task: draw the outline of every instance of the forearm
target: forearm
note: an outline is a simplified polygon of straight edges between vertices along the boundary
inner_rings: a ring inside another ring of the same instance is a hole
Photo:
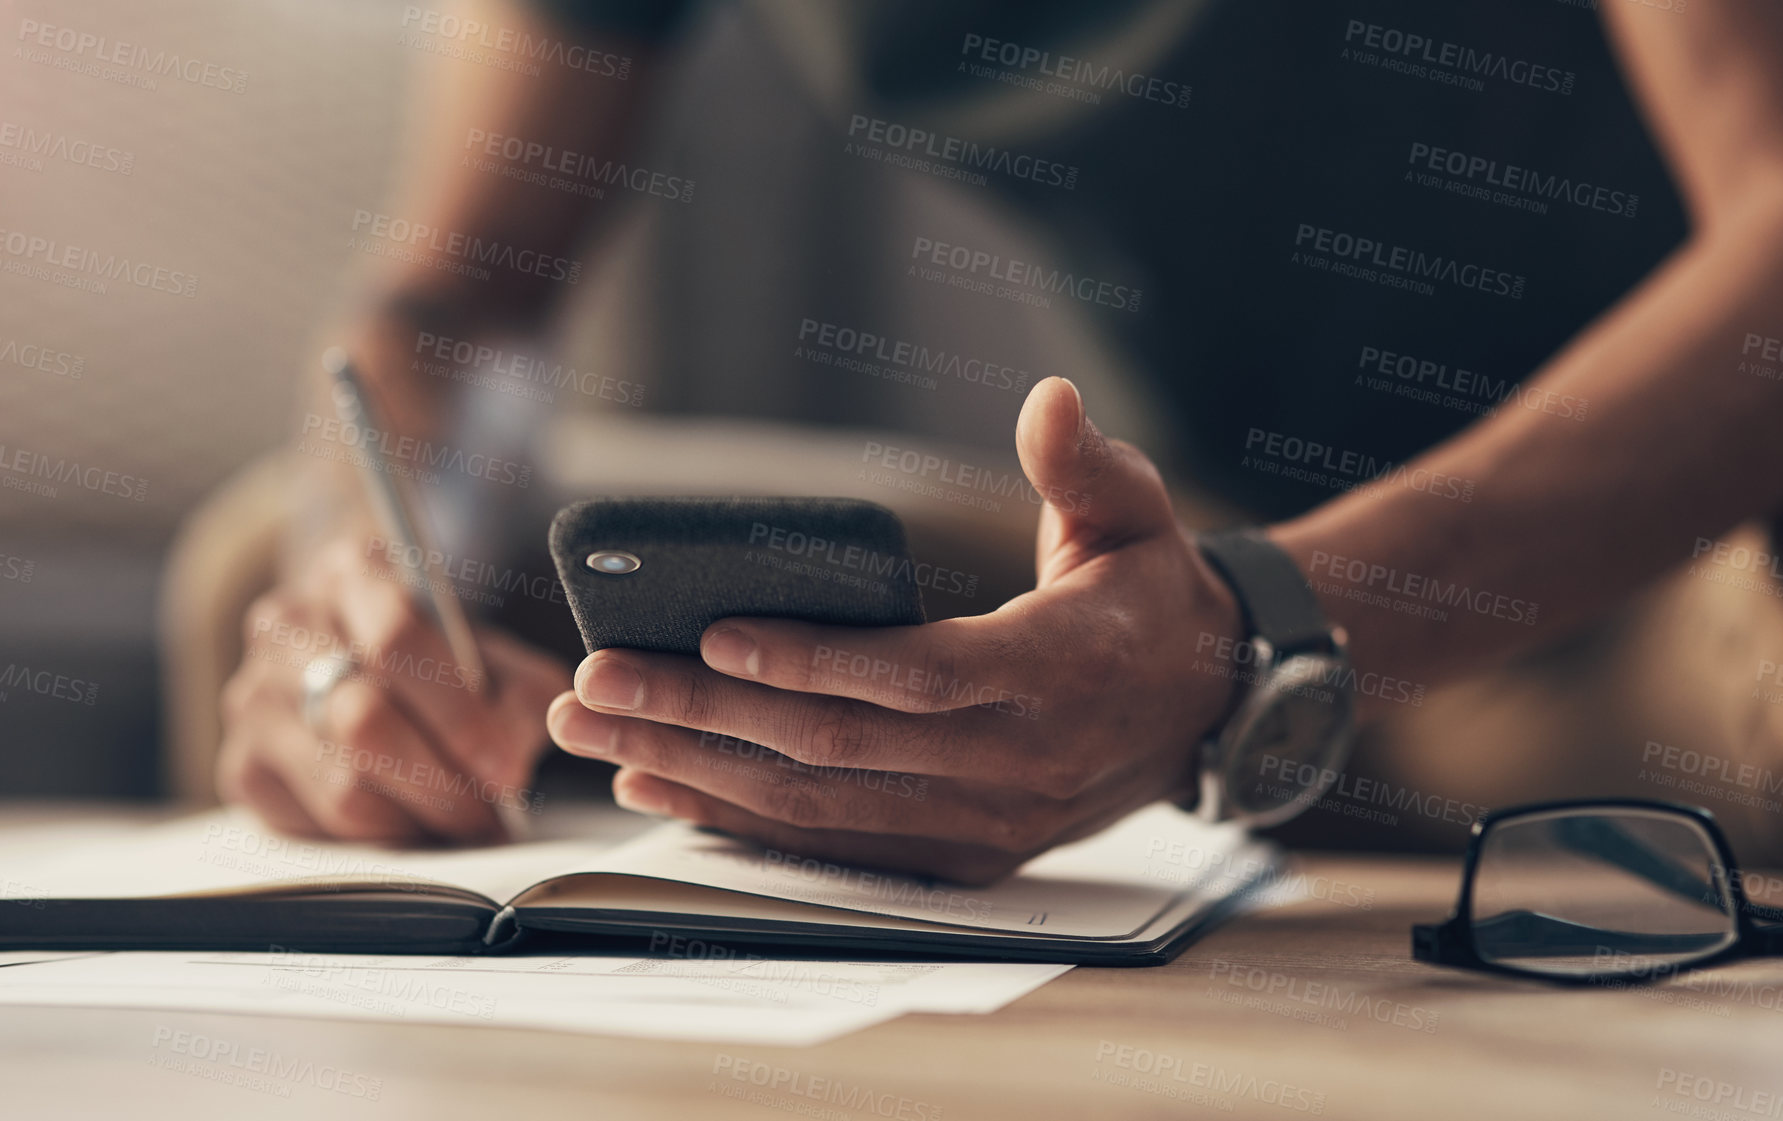
[[[547,61],[536,67],[509,69],[441,59],[422,64],[429,77],[414,88],[396,187],[388,200],[369,201],[353,215],[353,236],[369,250],[345,300],[347,309],[311,349],[340,344],[350,353],[386,427],[414,440],[456,444],[463,415],[485,403],[460,399],[483,392],[462,379],[472,372],[492,377],[489,356],[548,350],[547,326],[581,277],[593,242],[625,204],[613,191],[563,189],[538,183],[540,167],[581,167],[585,160],[627,162],[642,104],[650,97],[660,67],[658,47],[617,35],[582,41],[581,32],[552,23],[528,2],[477,0],[455,14],[517,42],[571,42],[608,64],[584,68]],[[363,484],[351,466],[320,454],[303,457],[298,489],[312,516],[304,518],[293,553],[299,566],[317,544],[343,536],[361,538],[376,525],[363,505]],[[305,355],[300,437],[323,443],[335,416],[329,385],[313,353]],[[436,268],[465,246],[462,270]],[[384,255],[384,249],[406,249],[412,239],[415,254]],[[478,446],[466,452],[493,455],[505,450]]]
[[[534,72],[450,62],[415,88],[400,185],[386,206],[365,208],[355,216],[355,235],[372,242],[395,232],[397,222],[431,231],[412,260],[378,258],[363,278],[359,310],[347,328],[363,371],[388,395],[392,424],[408,432],[430,431],[440,415],[439,402],[462,390],[451,380],[425,376],[428,344],[442,339],[487,346],[535,340],[587,272],[587,257],[611,218],[624,209],[623,192],[564,189],[535,182],[542,166],[563,167],[581,157],[626,162],[642,108],[655,86],[660,51],[650,44],[613,35],[579,43],[579,32],[553,23],[529,4],[512,0],[477,0],[463,16],[526,42],[568,41],[625,61],[622,74],[544,62]],[[487,248],[484,262],[461,270],[434,267],[455,245]]]
[[[1568,420],[1509,400],[1498,412],[1378,482],[1273,529],[1271,535],[1307,569],[1330,616],[1348,631],[1357,668],[1429,685],[1480,668],[1597,616],[1690,555],[1697,538],[1715,536],[1744,518],[1775,511],[1783,498],[1783,383],[1739,370],[1750,336],[1783,336],[1783,200],[1749,205],[1739,220],[1720,224],[1683,247],[1656,273],[1551,361],[1529,385],[1534,401],[1570,396],[1590,404],[1585,418]],[[1474,483],[1471,501],[1447,499],[1406,484],[1418,468]]]

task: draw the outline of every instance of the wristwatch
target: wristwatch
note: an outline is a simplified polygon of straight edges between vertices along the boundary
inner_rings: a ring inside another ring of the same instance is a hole
[[[1241,695],[1227,721],[1201,745],[1199,816],[1211,821],[1237,820],[1253,826],[1275,826],[1317,802],[1336,781],[1348,755],[1354,727],[1353,677],[1343,630],[1328,622],[1306,578],[1292,558],[1255,529],[1200,535],[1196,541],[1203,555],[1235,593],[1249,638],[1212,650],[1221,673],[1236,681]]]

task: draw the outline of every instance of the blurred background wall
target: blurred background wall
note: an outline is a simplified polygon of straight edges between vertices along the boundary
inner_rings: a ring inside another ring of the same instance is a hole
[[[165,549],[181,518],[229,473],[281,442],[292,424],[293,376],[351,271],[344,217],[384,197],[415,55],[398,43],[401,5],[387,0],[168,0],[146,5],[81,0],[12,0],[0,5],[0,379],[0,506],[0,794],[151,796],[160,788],[154,596]],[[80,71],[99,48],[41,48],[38,24],[197,59],[214,83],[241,83],[241,92],[172,77],[114,65],[110,75]],[[149,285],[105,279],[103,292],[68,287],[36,274],[54,249],[31,249],[32,237],[123,261]],[[196,277],[193,296],[156,289],[181,285]]]

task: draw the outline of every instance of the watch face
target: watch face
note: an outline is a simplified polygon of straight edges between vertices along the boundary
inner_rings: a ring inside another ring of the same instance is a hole
[[[1346,688],[1333,682],[1344,663],[1326,655],[1294,655],[1267,672],[1235,718],[1229,733],[1225,770],[1227,796],[1234,812],[1264,825],[1287,820],[1315,802],[1336,781],[1350,730],[1353,700]]]

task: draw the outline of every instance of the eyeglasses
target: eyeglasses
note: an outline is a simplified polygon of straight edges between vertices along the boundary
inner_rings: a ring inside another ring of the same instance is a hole
[[[1475,822],[1455,914],[1444,923],[1413,926],[1412,956],[1420,961],[1569,983],[1658,980],[1677,972],[1756,956],[1783,955],[1783,925],[1783,910],[1748,903],[1741,874],[1725,837],[1708,810],[1646,799],[1544,803],[1494,812]]]

